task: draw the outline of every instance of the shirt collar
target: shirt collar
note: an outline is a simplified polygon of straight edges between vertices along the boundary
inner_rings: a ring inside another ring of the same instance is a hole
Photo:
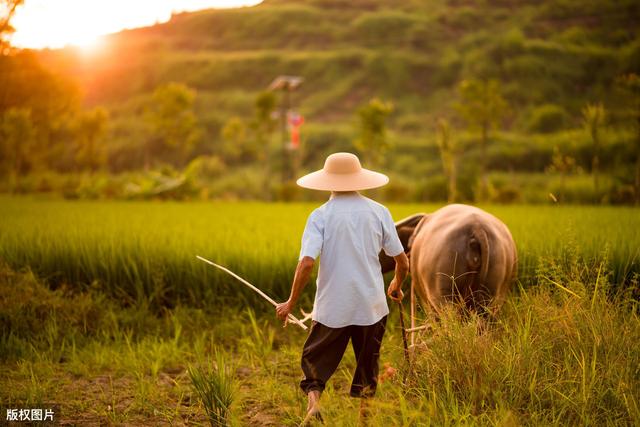
[[[355,197],[360,195],[359,192],[355,191],[352,191],[348,192],[339,192],[341,193],[332,192],[330,196],[330,200],[336,198],[351,197]]]

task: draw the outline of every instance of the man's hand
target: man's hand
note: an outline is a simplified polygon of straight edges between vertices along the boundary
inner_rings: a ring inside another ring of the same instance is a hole
[[[395,270],[395,274],[388,288],[387,293],[389,297],[393,300],[400,303],[404,295],[401,289],[402,284],[410,268],[408,258],[404,252],[402,252],[394,257],[396,264]]]
[[[287,322],[287,318],[290,313],[292,312],[294,304],[292,304],[289,299],[288,301],[276,305],[276,315],[280,320],[284,321],[284,326],[286,326]]]
[[[285,321],[284,326],[286,326],[288,315],[292,312],[302,290],[308,281],[314,265],[315,259],[309,256],[304,256],[298,263],[295,273],[290,298],[285,302],[276,305],[276,315],[279,319]]]
[[[395,277],[391,282],[389,286],[387,291],[387,295],[393,300],[397,302],[399,302],[403,299],[404,295],[401,289],[401,282],[399,282]]]

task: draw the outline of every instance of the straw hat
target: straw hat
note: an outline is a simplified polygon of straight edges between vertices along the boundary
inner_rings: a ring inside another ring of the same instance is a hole
[[[316,190],[333,191],[352,191],[370,189],[382,186],[388,183],[389,179],[386,175],[363,168],[357,156],[351,153],[345,153],[342,152],[329,155],[325,161],[323,169],[313,172],[302,177],[297,180],[297,184],[302,187]]]

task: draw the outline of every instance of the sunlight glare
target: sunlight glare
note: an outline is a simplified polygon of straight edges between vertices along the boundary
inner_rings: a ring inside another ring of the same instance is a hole
[[[114,0],[107,1],[101,0],[90,1],[86,0],[28,0],[16,12],[12,25],[17,29],[10,40],[15,46],[31,48],[42,48],[47,47],[56,48],[73,45],[88,51],[100,47],[100,36],[130,28],[152,25],[158,22],[165,22],[169,20],[172,12],[191,11],[215,7],[238,7],[259,4],[259,0]]]

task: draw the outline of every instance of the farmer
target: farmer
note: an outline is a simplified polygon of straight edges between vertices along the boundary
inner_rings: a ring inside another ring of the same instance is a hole
[[[323,169],[306,175],[296,181],[299,186],[315,190],[332,191],[329,200],[310,214],[303,233],[301,249],[289,300],[276,306],[276,316],[284,321],[292,311],[313,269],[316,258],[321,256],[310,331],[303,348],[301,365],[304,376],[299,386],[309,396],[305,422],[313,417],[320,418],[319,398],[327,382],[336,369],[351,339],[357,363],[350,390],[351,397],[372,398],[376,392],[380,348],[389,311],[384,291],[384,283],[378,256],[381,250],[396,260],[395,275],[386,293],[393,299],[399,302],[403,297],[401,286],[410,266],[389,211],[385,206],[361,195],[358,191],[383,186],[389,181],[388,176],[362,168],[356,155],[349,153],[334,153],[327,157]],[[366,399],[361,399],[360,417],[366,417]]]

